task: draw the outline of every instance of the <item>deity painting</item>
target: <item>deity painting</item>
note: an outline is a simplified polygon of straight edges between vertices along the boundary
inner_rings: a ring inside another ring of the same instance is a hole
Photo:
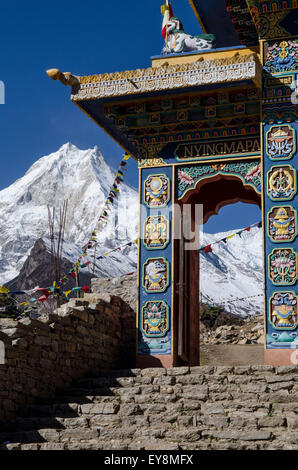
[[[268,193],[269,197],[273,200],[284,200],[291,199],[296,193],[296,174],[295,169],[290,166],[283,166],[279,167],[272,167],[268,174]]]
[[[161,292],[165,291],[169,284],[169,265],[167,261],[163,258],[153,258],[146,261],[143,267],[143,285],[147,293]]]
[[[273,207],[271,211],[268,215],[269,228],[268,229],[270,238],[275,242],[289,242],[293,240],[296,236],[297,227],[296,212],[291,206],[286,206],[282,207]]]
[[[273,250],[268,259],[269,263],[269,277],[274,285],[290,285],[295,283],[297,279],[297,255],[293,249],[289,248],[279,248]]]
[[[169,242],[169,223],[168,219],[164,216],[160,215],[151,216],[146,219],[144,226],[144,243],[147,249],[164,249]]]
[[[142,308],[142,326],[145,336],[150,337],[161,337],[165,336],[169,329],[169,308],[167,304],[163,301],[147,301]]]
[[[276,329],[294,329],[297,325],[297,298],[294,293],[290,292],[276,292],[273,296],[270,301],[270,320]]]
[[[284,159],[288,159],[292,157],[296,150],[295,136],[295,132],[289,125],[282,126],[273,126],[267,134],[267,152],[270,158],[279,160]]]
[[[152,208],[157,208],[164,207],[168,202],[170,197],[169,192],[170,191],[169,186],[169,179],[164,175],[150,175],[145,181],[145,201],[148,206]]]

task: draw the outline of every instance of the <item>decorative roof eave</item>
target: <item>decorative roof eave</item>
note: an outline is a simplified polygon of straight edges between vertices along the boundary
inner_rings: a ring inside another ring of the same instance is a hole
[[[220,59],[206,60],[202,58],[195,62],[187,64],[171,65],[165,65],[161,67],[147,68],[115,73],[82,77],[74,77],[78,80],[78,84],[72,84],[72,91],[71,98],[73,102],[76,102],[93,99],[102,99],[141,94],[151,92],[155,92],[200,86],[211,84],[217,84],[247,80],[252,80],[258,88],[261,86],[261,66],[257,54],[241,55],[237,53],[231,57]]]

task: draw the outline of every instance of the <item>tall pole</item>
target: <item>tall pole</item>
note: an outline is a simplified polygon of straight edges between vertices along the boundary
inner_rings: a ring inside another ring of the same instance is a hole
[[[79,270],[77,264],[76,267],[75,272],[76,278],[75,276],[76,282],[76,287],[79,287]],[[80,293],[78,290],[77,294],[77,298],[80,298]]]
[[[166,27],[166,47],[168,47],[168,33],[167,24]],[[168,9],[169,9],[169,0],[166,0],[166,4]]]

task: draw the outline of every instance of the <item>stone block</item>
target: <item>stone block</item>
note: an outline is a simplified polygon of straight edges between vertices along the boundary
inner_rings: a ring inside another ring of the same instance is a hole
[[[288,413],[290,414],[286,414],[286,422],[289,429],[297,430],[298,428],[298,415],[294,413]]]
[[[191,384],[196,385],[196,384],[200,385],[204,383],[205,379],[204,375],[196,374],[192,375],[188,375],[178,376],[176,378],[176,383],[184,385],[185,384]]]
[[[283,382],[272,383],[268,384],[269,391],[270,390],[274,391],[285,390],[290,390],[293,388],[294,382],[292,381],[285,381]]]
[[[235,366],[234,369],[234,373],[237,374],[241,375],[244,374],[248,374],[252,371],[251,366]]]
[[[115,414],[117,413],[119,409],[119,405],[112,403],[101,403],[97,404],[86,404],[80,405],[80,410],[82,414],[91,414],[95,415],[100,414],[106,415]]]
[[[276,367],[276,374],[291,374],[296,375],[298,371],[298,366],[278,366],[280,367]]]
[[[98,432],[97,428],[92,429],[88,429],[80,428],[81,429],[76,429],[64,430],[60,432],[60,441],[62,442],[66,442],[69,440],[87,441],[92,439],[96,439],[99,435],[99,430]]]
[[[161,368],[146,368],[148,369],[144,369],[141,371],[141,375],[144,377],[158,377],[167,375],[167,369]]]
[[[278,416],[266,416],[268,417],[259,418],[258,420],[258,424],[260,428],[267,427],[272,428],[286,426],[287,422],[285,418],[286,417]]]
[[[175,367],[171,368],[168,368],[167,371],[167,375],[170,376],[177,376],[189,374],[189,367]]]
[[[24,451],[36,451],[40,449],[41,444],[37,444],[37,443],[35,444],[22,444],[21,446],[21,450]],[[17,449],[9,449],[12,450],[19,450],[19,448],[15,448]],[[19,446],[20,448],[20,445]]]
[[[52,429],[40,429],[38,432],[39,435],[44,439],[49,442],[55,442],[55,443],[59,442],[60,437],[59,432]]]
[[[65,444],[63,443],[56,443],[50,442],[48,443],[44,443],[40,444],[40,450],[49,451],[60,451],[65,450]]]
[[[153,384],[156,385],[175,385],[176,381],[176,377],[174,376],[158,376],[160,377],[155,377],[153,380]]]
[[[86,307],[82,306],[77,306],[79,307],[73,308],[71,310],[71,315],[76,318],[77,318],[83,322],[87,324],[89,320],[89,316],[87,312],[86,311]]]
[[[255,441],[270,440],[273,434],[269,431],[249,431],[245,432],[229,430],[221,431],[215,431],[209,430],[207,431],[202,431],[202,437],[212,437],[218,439],[242,441]]]
[[[216,368],[212,366],[193,366],[195,367],[190,367],[190,373],[192,374],[209,375],[215,373]]]
[[[142,414],[142,410],[140,406],[137,404],[128,404],[126,405],[122,405],[121,404],[119,413],[123,416],[128,416]]]
[[[267,384],[265,383],[252,383],[248,384],[243,384],[239,385],[241,392],[248,393],[256,394],[265,392],[267,388]]]

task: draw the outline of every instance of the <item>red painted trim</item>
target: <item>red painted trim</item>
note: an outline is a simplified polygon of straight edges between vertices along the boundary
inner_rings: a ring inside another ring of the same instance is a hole
[[[141,356],[137,356],[136,361],[136,367],[139,368],[143,369],[148,368],[170,368],[174,366],[173,356],[171,355],[162,355],[156,356],[152,355],[145,355]]]
[[[265,349],[264,354],[264,363],[267,365],[278,366],[289,365],[293,366],[298,365],[298,350],[296,349]]]

